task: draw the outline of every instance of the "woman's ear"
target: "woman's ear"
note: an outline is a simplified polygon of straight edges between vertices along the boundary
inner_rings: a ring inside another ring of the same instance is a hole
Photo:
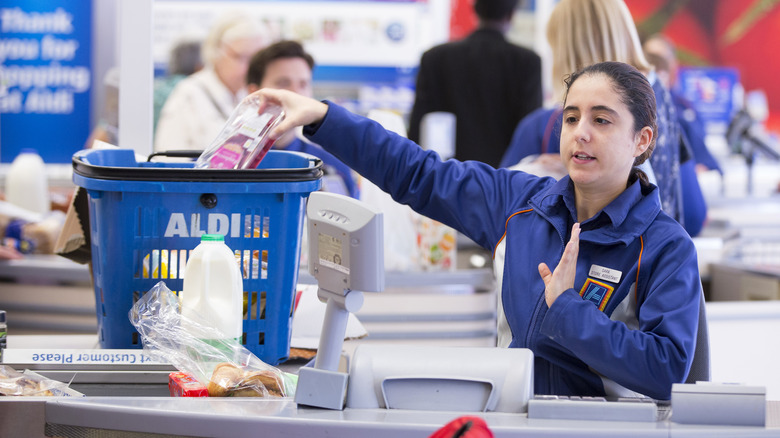
[[[637,141],[635,150],[634,157],[638,157],[644,153],[652,143],[653,137],[653,132],[651,128],[645,125],[636,136]]]

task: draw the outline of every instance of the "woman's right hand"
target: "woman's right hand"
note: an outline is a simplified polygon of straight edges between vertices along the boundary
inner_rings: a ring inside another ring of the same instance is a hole
[[[264,88],[252,94],[261,97],[261,101],[259,112],[263,112],[267,104],[275,104],[281,106],[285,113],[285,118],[270,134],[271,138],[276,139],[280,137],[285,133],[298,126],[304,126],[321,121],[325,116],[328,110],[327,104],[311,98],[283,89],[276,89]]]

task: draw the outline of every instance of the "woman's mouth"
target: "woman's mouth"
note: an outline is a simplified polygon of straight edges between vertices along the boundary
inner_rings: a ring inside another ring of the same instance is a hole
[[[582,153],[575,153],[573,156],[574,159],[586,161],[595,160],[595,157]]]

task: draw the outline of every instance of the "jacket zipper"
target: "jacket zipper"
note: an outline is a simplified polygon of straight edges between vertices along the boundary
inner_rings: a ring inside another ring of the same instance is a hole
[[[538,301],[530,322],[526,339],[526,345],[533,350],[532,342],[536,328],[539,322],[538,320],[540,311],[545,302],[545,295],[543,290]],[[560,260],[564,252],[566,243],[563,235],[559,229],[553,225],[558,233],[561,243],[558,260]],[[549,393],[552,393],[552,384],[554,375],[554,367],[550,366],[548,368],[548,377],[547,382]],[[535,209],[548,223],[553,224],[549,217],[541,212],[541,209]]]

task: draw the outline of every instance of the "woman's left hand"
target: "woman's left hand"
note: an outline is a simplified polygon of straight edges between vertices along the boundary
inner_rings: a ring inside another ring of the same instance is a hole
[[[545,299],[549,308],[554,302],[564,291],[573,287],[576,274],[576,269],[579,247],[579,241],[580,227],[579,223],[575,223],[572,228],[571,237],[566,247],[559,263],[554,272],[551,272],[548,266],[544,263],[540,263],[538,267],[539,273],[545,284]]]

